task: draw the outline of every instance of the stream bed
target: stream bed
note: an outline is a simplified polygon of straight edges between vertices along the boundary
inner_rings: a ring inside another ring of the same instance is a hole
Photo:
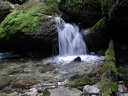
[[[83,74],[87,72],[89,72],[94,68],[99,65],[103,65],[104,61],[104,56],[85,55],[82,55],[78,57],[82,58],[81,59],[81,61],[74,61],[75,58],[79,56],[68,56],[64,57],[58,56],[48,57],[50,58],[37,59],[23,58],[11,59],[7,60],[5,59],[1,59],[0,66],[0,83],[1,95],[2,93],[6,94],[10,94],[16,92],[19,92],[16,94],[21,94],[26,93],[26,88],[27,90],[33,87],[30,86],[38,86],[39,89],[39,86],[48,85],[53,84],[50,86],[56,86],[56,84],[60,84],[57,82],[63,82],[61,81],[69,80],[71,76],[77,73],[78,74]],[[23,95],[13,95],[16,96],[25,96]],[[26,95],[29,96],[38,96],[36,95]],[[3,95],[3,96],[7,96],[8,95]],[[16,89],[19,88],[21,89]],[[29,80],[30,78],[30,82]],[[10,96],[12,95],[9,95]]]

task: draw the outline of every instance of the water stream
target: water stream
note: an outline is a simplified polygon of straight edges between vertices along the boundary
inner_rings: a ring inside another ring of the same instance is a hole
[[[59,55],[55,57],[54,61],[55,61],[60,64],[64,64],[69,63],[74,60],[74,58],[78,57],[78,55],[81,59],[81,61],[88,63],[94,62],[102,58],[103,60],[103,56],[100,57],[95,55],[91,55],[87,54],[89,53],[88,49],[86,45],[86,43],[83,39],[82,35],[79,29],[79,26],[78,25],[74,23],[70,24],[71,23],[66,23],[62,18],[58,17],[55,18],[56,24],[56,25],[58,33],[58,39],[59,51]],[[84,31],[86,31],[85,29]]]
[[[36,85],[37,89],[48,84],[52,82],[53,83],[54,83],[65,80],[69,80],[71,76],[77,73],[78,74],[83,74],[87,72],[89,72],[94,68],[99,65],[102,65],[104,62],[104,56],[89,55],[88,52],[88,50],[86,44],[83,40],[82,36],[79,31],[79,27],[75,24],[70,24],[65,22],[65,21],[58,17],[55,18],[55,19],[57,23],[56,24],[58,32],[59,44],[59,55],[50,57],[48,58],[42,58],[42,60],[35,60],[23,58],[18,58],[15,60],[6,60],[7,57],[14,57],[18,55],[14,55],[11,53],[0,53],[0,60],[1,58],[0,67],[0,76],[10,76],[13,82],[15,82],[15,78],[30,76],[36,78],[40,83]],[[78,57],[79,55],[81,59],[81,62],[73,62],[74,58]],[[11,89],[10,94],[14,92],[15,92],[11,85],[7,86],[7,87]],[[22,90],[20,94],[27,94],[27,92],[28,90],[23,91]],[[7,90],[7,92],[9,91],[5,88],[4,90]],[[9,95],[7,96],[11,96],[13,95]],[[20,96],[22,95],[18,95],[16,96]],[[5,59],[4,61],[2,60]],[[24,95],[27,96],[29,95]]]
[[[87,54],[87,47],[84,41],[80,32],[79,33],[79,28],[74,22],[73,24],[67,23],[62,19],[59,17],[54,18],[56,19],[56,24],[58,32],[59,49],[59,55],[64,56],[70,56],[79,55],[83,55]]]

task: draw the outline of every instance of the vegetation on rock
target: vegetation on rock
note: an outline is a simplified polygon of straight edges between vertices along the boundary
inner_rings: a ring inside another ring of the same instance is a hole
[[[109,46],[105,54],[105,62],[103,66],[103,71],[101,81],[101,85],[100,96],[105,96],[114,95],[115,96],[115,95],[117,91],[117,74],[118,76],[115,60],[115,54],[114,49],[113,40],[110,40]]]
[[[0,27],[0,37],[4,37],[4,36],[8,37],[8,36],[13,34],[17,32],[24,32],[25,34],[29,33],[29,34],[33,32],[38,29],[39,22],[42,18],[43,15],[55,15],[55,13],[59,13],[60,12],[57,7],[57,4],[54,2],[50,2],[49,0],[46,2],[36,2],[33,0],[28,1],[30,2],[24,3],[24,4],[20,6],[16,9],[10,14],[7,17],[1,24]]]

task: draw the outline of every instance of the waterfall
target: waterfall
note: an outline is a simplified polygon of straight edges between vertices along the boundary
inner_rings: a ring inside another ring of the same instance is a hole
[[[87,54],[87,47],[80,32],[79,31],[79,27],[74,23],[75,24],[66,23],[62,18],[58,17],[56,17],[55,20],[56,20],[56,24],[58,33],[58,37],[59,49],[59,55],[64,56],[70,56],[79,55],[83,55]]]

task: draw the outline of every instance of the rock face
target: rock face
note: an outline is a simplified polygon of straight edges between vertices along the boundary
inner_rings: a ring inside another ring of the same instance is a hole
[[[55,2],[48,3],[48,2],[42,3],[44,2],[37,2],[34,0],[30,0],[30,1],[25,3],[16,9],[10,14],[8,16],[2,23],[0,26],[0,51],[2,52],[9,51],[24,52],[36,52],[34,51],[42,52],[44,56],[47,55],[47,56],[51,54],[52,54],[53,47],[57,41],[57,34],[55,22],[53,16],[51,15],[60,14],[60,11],[59,11]],[[45,4],[47,3],[47,5]],[[49,16],[50,15],[52,16]]]

